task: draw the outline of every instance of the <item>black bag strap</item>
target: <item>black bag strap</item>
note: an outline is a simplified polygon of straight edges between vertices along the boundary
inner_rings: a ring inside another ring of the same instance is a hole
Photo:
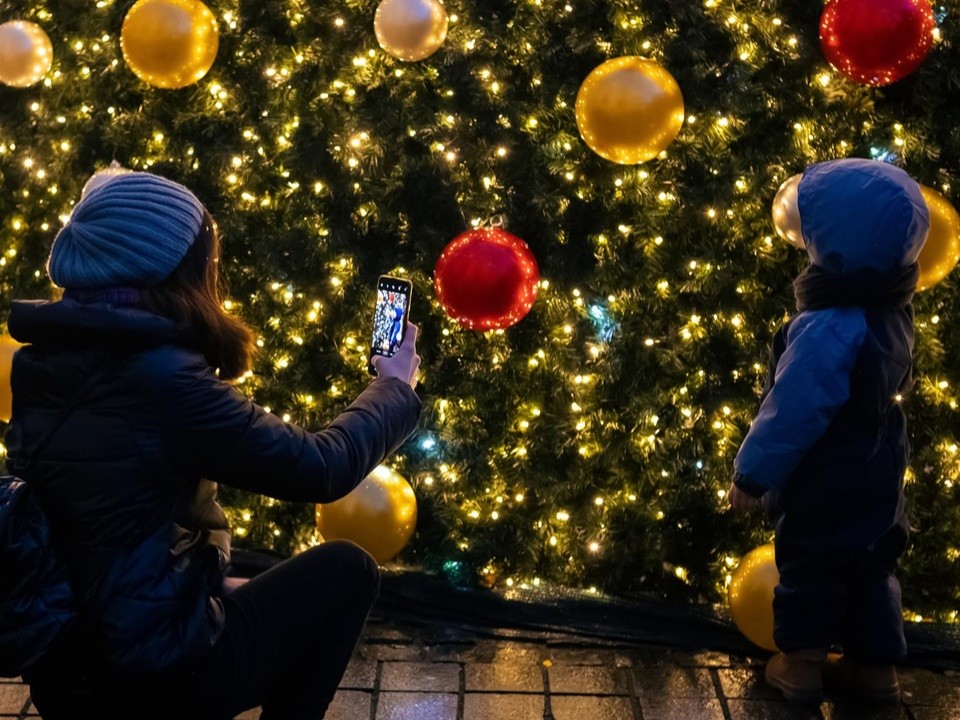
[[[95,386],[109,374],[118,368],[124,361],[126,357],[120,357],[108,363],[90,376],[77,391],[68,403],[63,406],[53,422],[42,435],[39,441],[30,454],[23,457],[17,461],[17,471],[21,473],[31,467],[35,456],[42,451],[67,419],[77,408]]]

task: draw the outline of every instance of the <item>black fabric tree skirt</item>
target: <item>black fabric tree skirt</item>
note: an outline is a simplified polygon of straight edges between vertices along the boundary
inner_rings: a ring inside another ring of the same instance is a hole
[[[624,599],[600,597],[582,592],[552,588],[548,591],[524,591],[513,596],[492,590],[454,587],[446,578],[414,570],[388,568],[383,571],[378,611],[386,617],[401,621],[463,629],[482,635],[522,639],[525,634],[562,633],[598,643],[619,645],[654,644],[689,650],[707,650],[744,656],[763,657],[770,655],[745,639],[720,610],[710,606],[682,604],[653,597]],[[935,669],[960,669],[960,626],[936,623],[908,623],[906,627],[909,654],[906,664]],[[235,550],[233,573],[250,578],[283,559],[270,553]]]

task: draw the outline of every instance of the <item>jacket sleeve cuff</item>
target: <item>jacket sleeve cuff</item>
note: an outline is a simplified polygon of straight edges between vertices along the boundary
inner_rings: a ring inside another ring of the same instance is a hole
[[[762,497],[766,493],[766,489],[753,483],[746,477],[738,472],[735,471],[733,477],[733,482],[736,487],[746,493],[756,498]]]
[[[385,388],[396,398],[401,400],[408,423],[407,430],[404,439],[415,431],[422,411],[422,400],[410,384],[397,378],[387,377],[373,380],[372,387],[379,391]]]

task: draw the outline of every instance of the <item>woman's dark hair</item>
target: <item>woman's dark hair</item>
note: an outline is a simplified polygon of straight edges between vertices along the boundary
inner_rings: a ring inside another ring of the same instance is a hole
[[[184,327],[189,327],[196,333],[206,360],[213,368],[218,368],[220,377],[225,380],[235,379],[250,369],[255,351],[254,336],[250,328],[224,310],[219,269],[220,240],[216,223],[208,212],[204,211],[203,224],[193,244],[173,273],[158,285],[141,290],[141,305],[147,310],[169,318]]]

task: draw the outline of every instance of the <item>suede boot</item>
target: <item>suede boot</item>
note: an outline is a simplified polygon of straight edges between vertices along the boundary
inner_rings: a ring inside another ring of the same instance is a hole
[[[768,684],[781,691],[787,700],[803,703],[819,703],[822,697],[823,680],[822,665],[826,657],[826,651],[822,649],[806,649],[787,653],[781,653],[768,660],[765,671],[765,677]]]
[[[897,672],[893,665],[865,666],[852,659],[831,653],[823,667],[824,684],[831,690],[848,693],[862,700],[874,703],[894,703],[900,701],[900,690]]]

